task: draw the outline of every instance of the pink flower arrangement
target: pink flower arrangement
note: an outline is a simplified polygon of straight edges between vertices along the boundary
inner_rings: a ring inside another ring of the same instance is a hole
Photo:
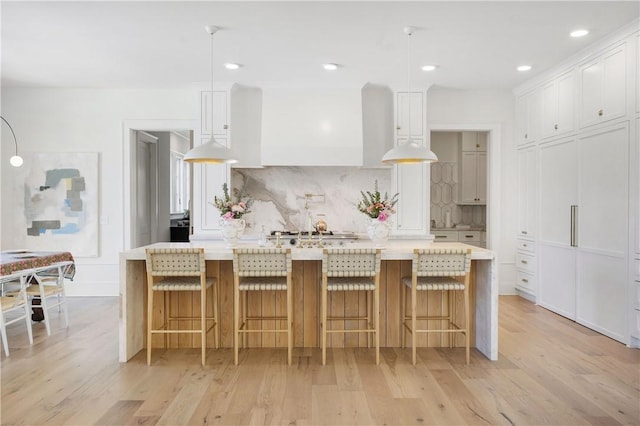
[[[395,211],[394,207],[397,203],[399,194],[397,192],[393,197],[389,198],[387,193],[385,193],[383,198],[378,189],[377,179],[374,184],[374,192],[366,191],[367,192],[361,191],[362,199],[357,205],[358,210],[373,219],[378,219],[379,222],[386,222]]]
[[[221,214],[222,219],[226,220],[237,219],[241,218],[245,214],[250,213],[250,208],[253,203],[252,199],[248,198],[244,201],[241,200],[243,196],[242,191],[236,196],[236,201],[232,200],[226,183],[224,183],[222,187],[223,191],[223,197],[214,196],[214,204]]]

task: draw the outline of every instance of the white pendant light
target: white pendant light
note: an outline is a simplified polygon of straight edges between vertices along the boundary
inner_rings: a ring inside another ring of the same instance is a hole
[[[208,163],[212,164],[235,163],[237,162],[231,149],[228,148],[217,142],[212,134],[210,139],[205,143],[195,147],[186,153],[184,157],[184,161],[194,163]],[[213,98],[214,94],[213,77],[214,64],[213,59],[213,35],[220,29],[215,26],[206,26],[205,30],[211,35],[211,122],[212,126],[214,117],[213,110],[214,101]]]
[[[22,157],[18,155],[18,149],[17,140],[14,132],[11,126],[8,122],[4,117],[0,116],[0,118],[8,127],[12,134],[15,146],[15,155],[13,155],[10,159],[10,164],[14,167],[20,167],[23,163],[23,159]]]
[[[387,164],[405,164],[428,163],[439,161],[437,156],[430,150],[422,145],[422,141],[412,139],[410,135],[411,131],[411,120],[410,63],[410,39],[414,29],[413,27],[405,27],[404,32],[407,36],[407,104],[408,131],[409,135],[407,141],[398,145],[387,152],[382,159],[382,163]]]

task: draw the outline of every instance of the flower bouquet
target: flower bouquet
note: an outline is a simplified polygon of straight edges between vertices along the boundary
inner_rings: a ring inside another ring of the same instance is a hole
[[[361,191],[362,199],[357,206],[358,210],[373,219],[376,219],[381,222],[387,221],[391,215],[395,213],[394,207],[398,201],[399,194],[397,192],[393,197],[389,198],[386,191],[383,198],[378,189],[377,179],[374,183],[374,192],[366,191]]]
[[[241,190],[235,197],[235,202],[231,197],[229,192],[227,183],[226,182],[222,184],[223,193],[223,197],[214,196],[214,205],[219,211],[222,219],[226,220],[233,219],[240,219],[244,215],[250,212],[250,208],[253,203],[253,200],[249,198],[242,200],[244,194]]]

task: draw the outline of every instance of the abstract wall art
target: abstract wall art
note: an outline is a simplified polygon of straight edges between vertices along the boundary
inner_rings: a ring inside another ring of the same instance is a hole
[[[22,197],[16,204],[16,221],[19,246],[34,250],[53,251],[70,251],[76,257],[94,257],[98,255],[98,153],[38,153],[26,156],[20,184],[23,188]]]

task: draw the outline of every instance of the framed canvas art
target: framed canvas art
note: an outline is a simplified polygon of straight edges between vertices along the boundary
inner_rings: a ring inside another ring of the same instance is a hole
[[[98,217],[98,153],[35,153],[26,156],[22,174],[22,181],[16,183],[23,186],[23,191],[16,191],[23,196],[16,203],[17,244],[31,250],[54,251],[70,251],[74,257],[98,257],[99,238]]]

